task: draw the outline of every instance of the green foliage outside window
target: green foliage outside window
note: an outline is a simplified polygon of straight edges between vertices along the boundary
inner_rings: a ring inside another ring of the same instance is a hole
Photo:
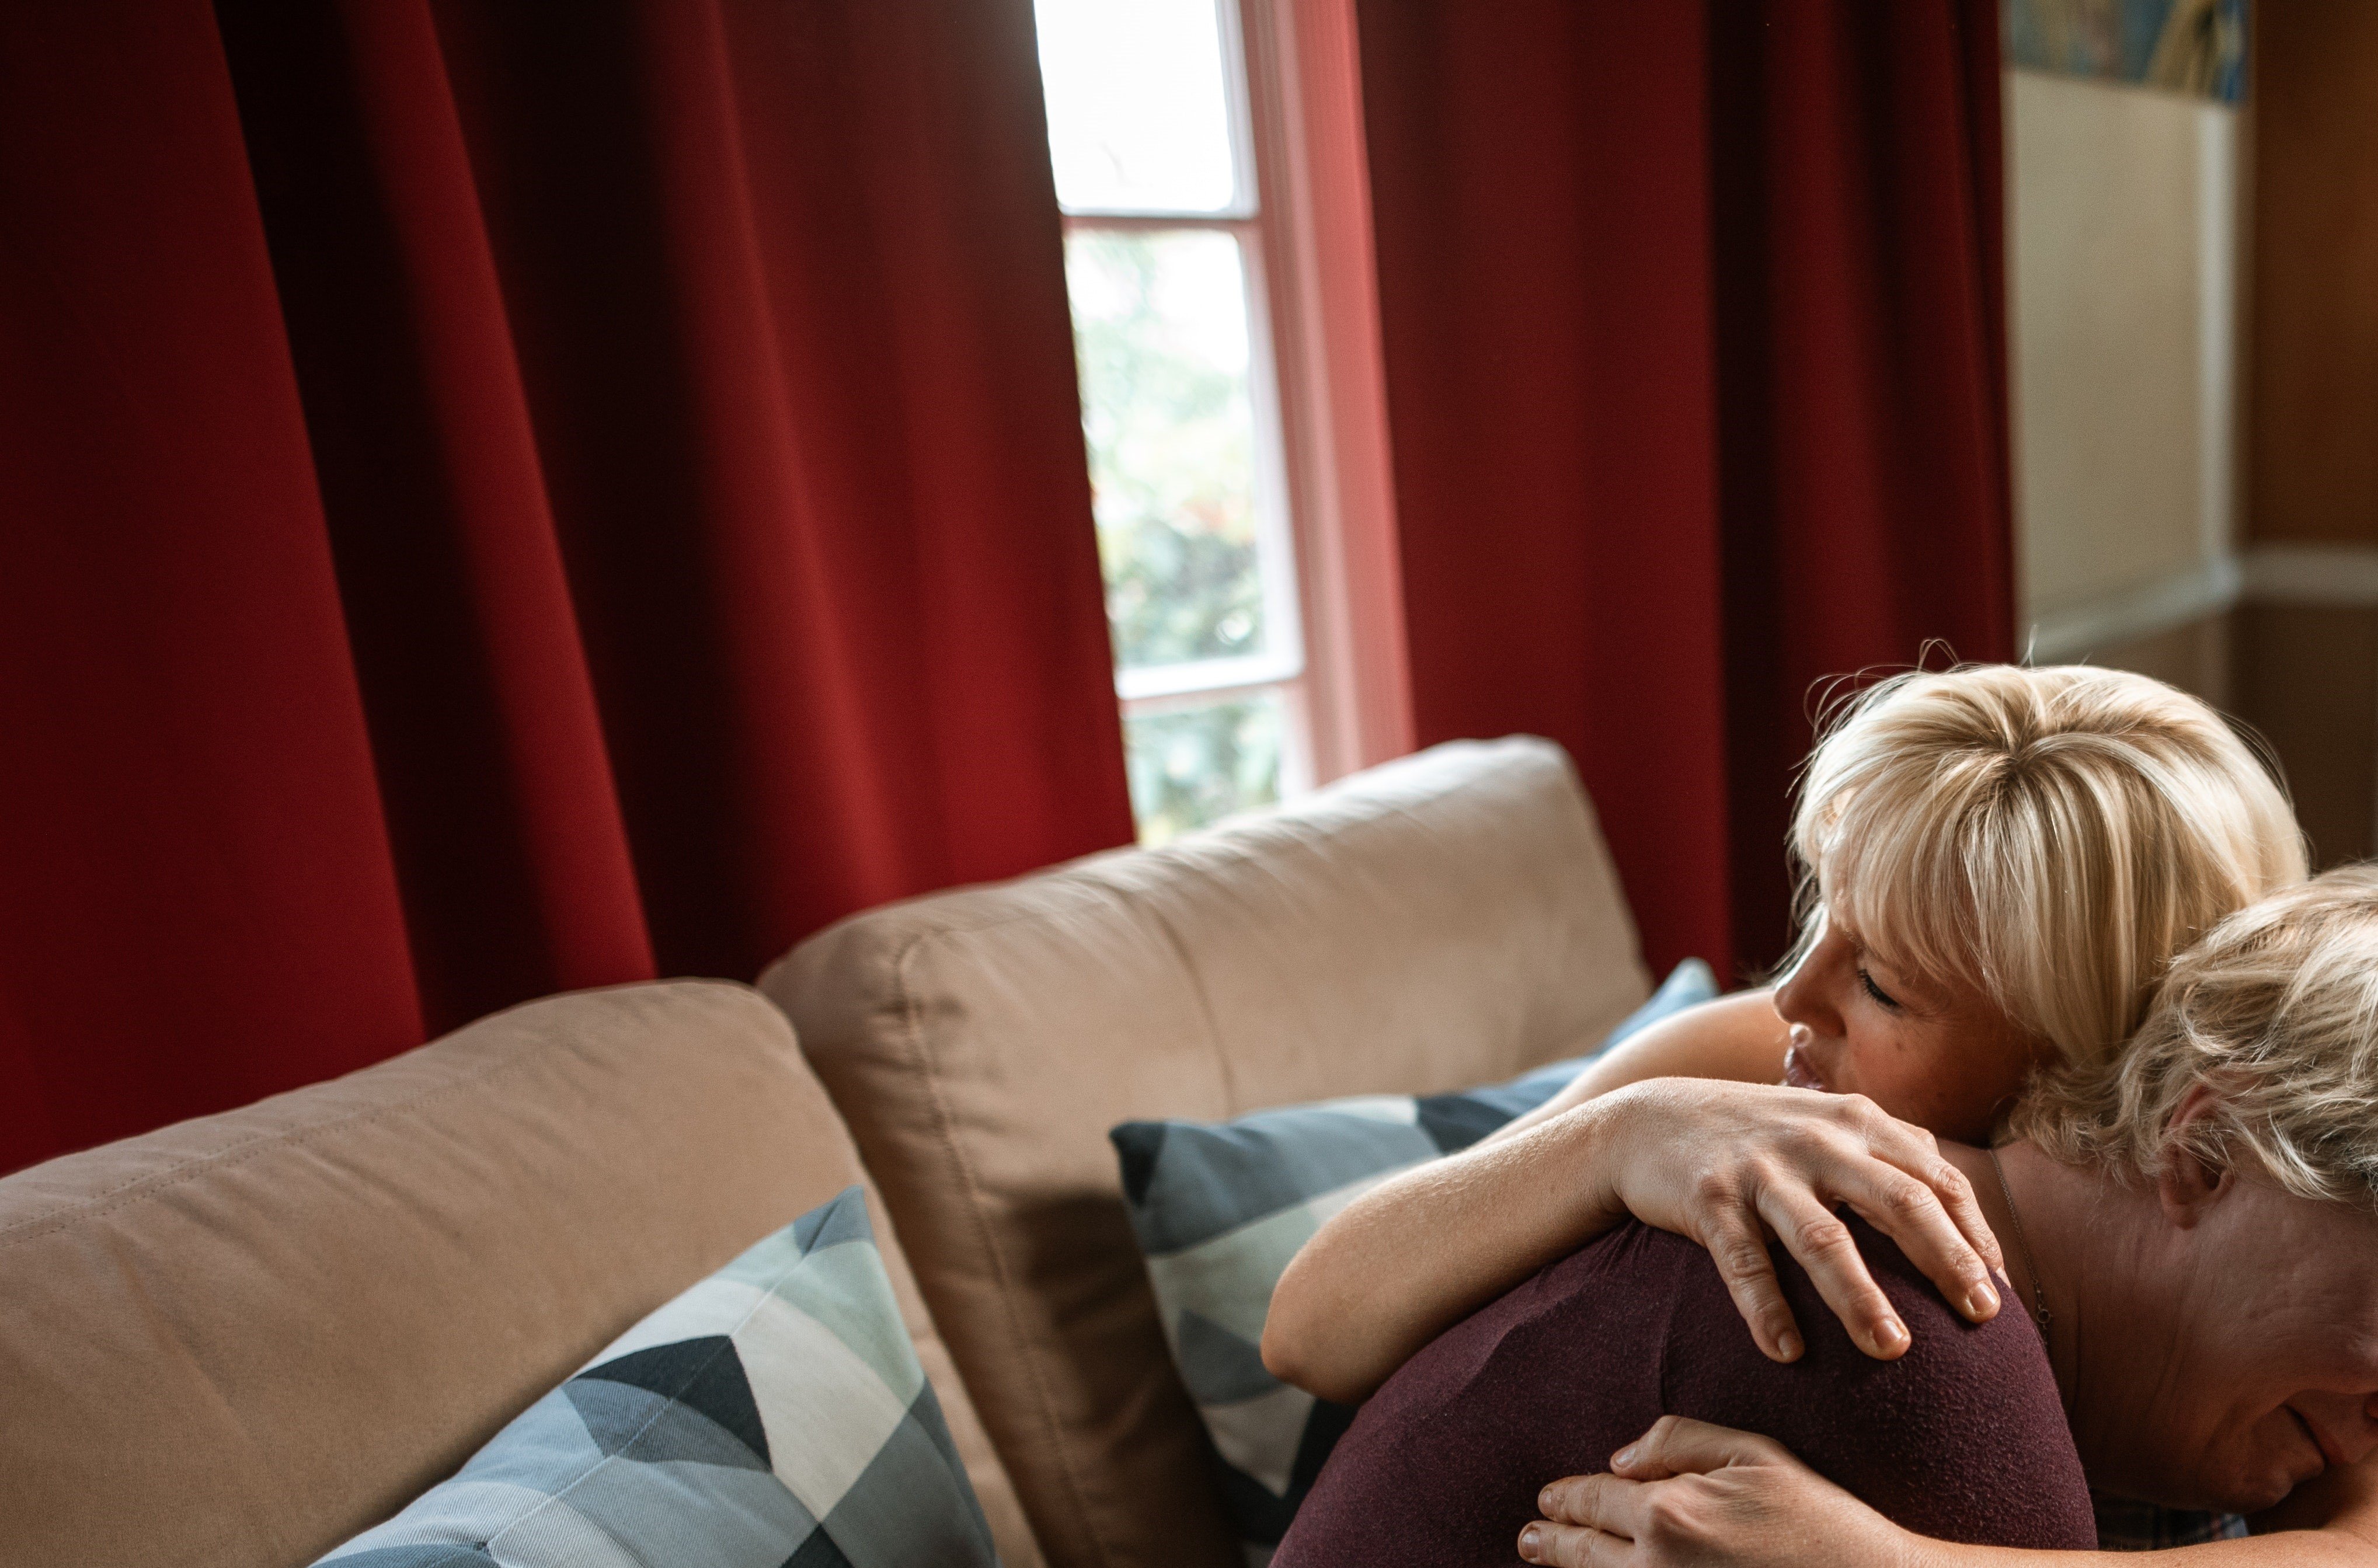
[[[1283,716],[1280,699],[1274,693],[1125,719],[1126,752],[1132,797],[1143,844],[1158,844],[1235,812],[1277,800],[1279,791]]]
[[[1235,240],[1219,231],[1156,233],[1081,231],[1068,239],[1068,265],[1098,528],[1117,663],[1131,669],[1262,652],[1265,632],[1255,532],[1243,290]]]

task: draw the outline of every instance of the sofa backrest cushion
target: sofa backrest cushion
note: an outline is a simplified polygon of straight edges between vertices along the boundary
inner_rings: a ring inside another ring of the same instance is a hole
[[[1267,1106],[1363,1093],[1436,1094],[1509,1075],[1590,1047],[1649,994],[1635,934],[1595,820],[1566,757],[1548,742],[1522,739],[1449,745],[1359,775],[1295,803],[1156,850],[1122,850],[1017,881],[920,899],[857,916],[807,941],[762,979],[787,1010],[883,1189],[919,1280],[1051,1560],[1059,1568],[1172,1568],[1241,1562],[1217,1499],[1196,1414],[1173,1368],[1125,1208],[1108,1130],[1129,1119],[1228,1118]]]
[[[13,1562],[291,1568],[396,1512],[637,1320],[860,1177],[854,1149],[777,1011],[746,987],[706,981],[637,986],[546,999],[510,1011],[373,1068],[225,1114],[45,1164],[0,1180],[0,1506]],[[1039,1561],[1019,1512],[878,1210],[886,1268],[1010,1568]]]

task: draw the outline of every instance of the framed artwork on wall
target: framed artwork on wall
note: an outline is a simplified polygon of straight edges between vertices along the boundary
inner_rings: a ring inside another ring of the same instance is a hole
[[[2005,57],[2007,65],[2064,74],[2119,80],[2237,103],[2243,93],[2247,33],[2246,0],[2004,0]]]

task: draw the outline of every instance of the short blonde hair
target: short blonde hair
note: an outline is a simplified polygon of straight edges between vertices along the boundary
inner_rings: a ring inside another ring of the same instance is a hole
[[[1803,950],[1828,912],[1893,964],[1975,987],[2072,1065],[2099,1061],[2133,1034],[2162,971],[2175,953],[2237,909],[2306,877],[2305,844],[2282,786],[2248,741],[2205,702],[2143,675],[2085,666],[1966,665],[1945,673],[1906,673],[1858,692],[1836,712],[1808,764],[1793,830],[1801,869]]]
[[[2011,1129],[2059,1160],[2153,1179],[2182,1150],[2220,1167],[2249,1158],[2281,1187],[2298,1196],[2378,1210],[2378,868],[2363,866],[2336,869],[2232,916],[2173,964],[2136,1038],[2117,1059],[2042,1075],[2017,1107]],[[2176,1130],[2172,1120],[2190,1093],[2201,1084],[2215,1095],[2210,1112]]]

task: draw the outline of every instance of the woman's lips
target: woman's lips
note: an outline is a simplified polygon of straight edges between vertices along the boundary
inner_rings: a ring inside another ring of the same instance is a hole
[[[1828,1084],[1808,1061],[1799,1044],[1796,1041],[1788,1047],[1784,1065],[1784,1083],[1789,1086],[1823,1092],[1828,1090]]]

